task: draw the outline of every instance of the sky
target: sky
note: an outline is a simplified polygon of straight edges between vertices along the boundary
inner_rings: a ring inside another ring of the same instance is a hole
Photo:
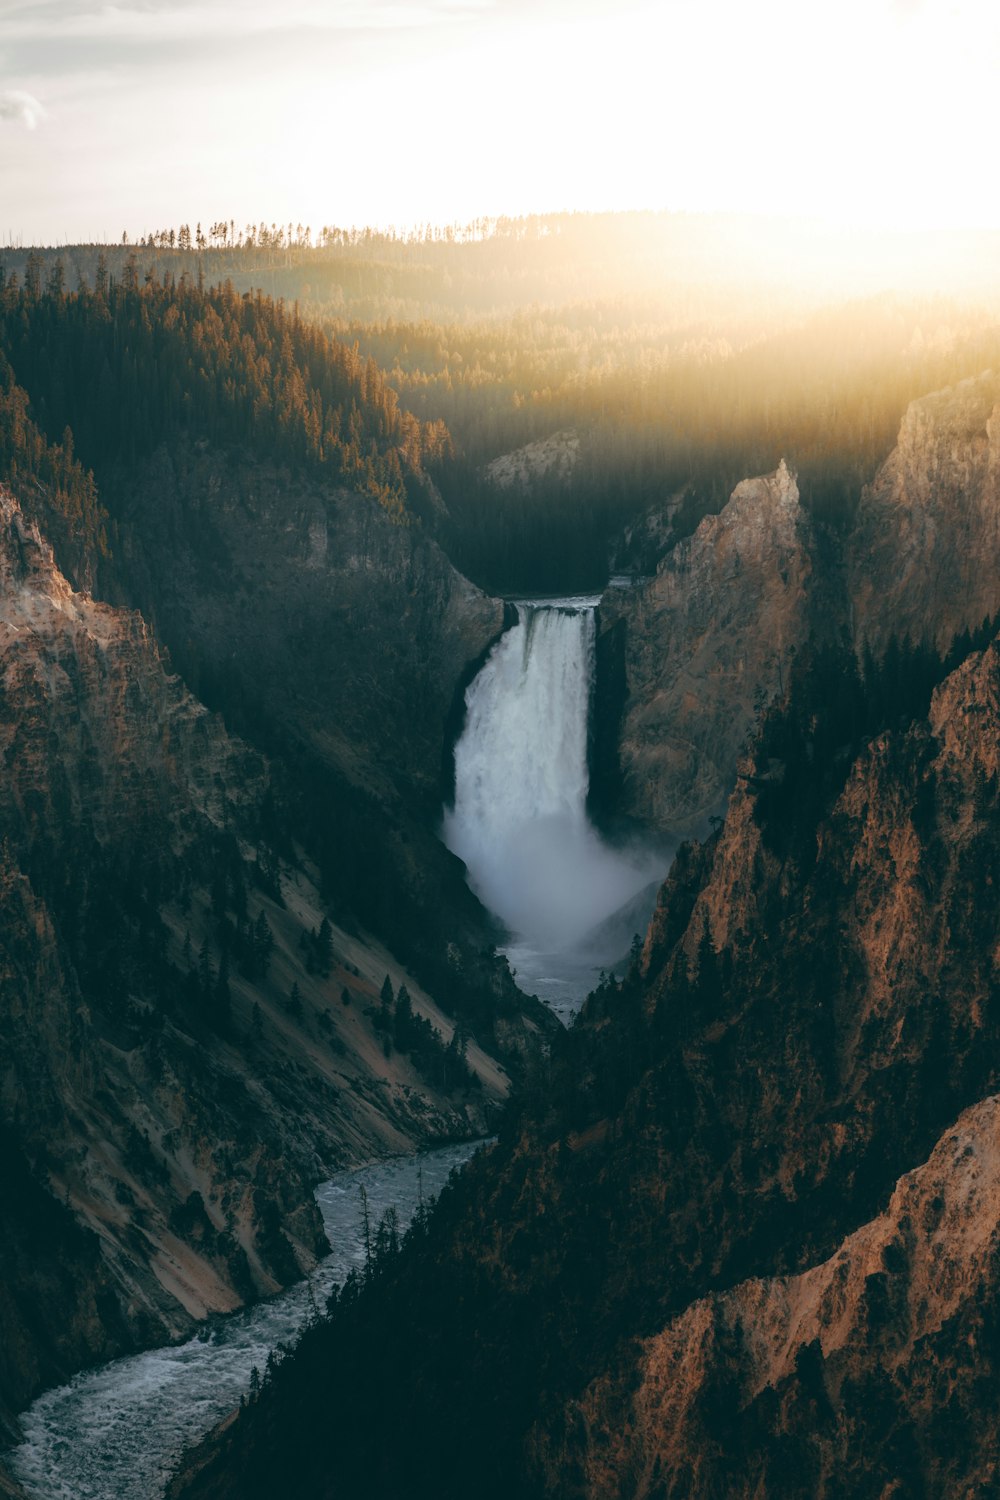
[[[786,0],[361,0],[0,0],[0,241],[28,244],[136,237],[150,230],[219,219],[345,226],[466,222],[479,216],[564,210],[642,208],[815,216],[837,223],[911,228],[1000,227],[1000,197],[995,188],[996,99],[1000,98],[1000,7],[982,0],[842,0],[835,6]]]

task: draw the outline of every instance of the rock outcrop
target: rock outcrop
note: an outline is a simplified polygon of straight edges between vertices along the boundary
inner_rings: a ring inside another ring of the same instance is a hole
[[[732,782],[736,763],[761,707],[780,691],[791,659],[810,631],[815,588],[809,521],[800,506],[796,482],[783,463],[772,476],[741,482],[721,514],[704,519],[692,537],[679,543],[661,562],[654,578],[634,588],[608,590],[601,601],[601,655],[609,670],[621,672],[622,717],[618,748],[620,787],[617,808],[664,831],[689,833],[704,826],[709,815],[719,811]]]
[[[500,489],[518,489],[527,491],[544,482],[566,483],[571,479],[579,458],[580,444],[579,434],[573,429],[564,429],[496,458],[486,465],[483,472],[489,482]]]
[[[854,635],[859,647],[866,643],[880,655],[890,636],[928,642],[944,652],[958,633],[997,613],[1000,599],[1000,378],[988,373],[912,402],[903,418],[896,447],[864,494],[848,549],[848,580]]]
[[[861,498],[854,527],[846,540],[819,534],[799,507],[795,481],[783,466],[769,478],[743,481],[721,513],[704,519],[692,537],[677,544],[660,560],[655,577],[631,589],[610,588],[602,598],[598,696],[605,719],[595,753],[595,784],[601,804],[684,835],[703,828],[708,814],[719,811],[733,783],[737,759],[761,709],[782,693],[790,659],[811,640],[832,640],[846,632],[861,658],[867,648],[877,660],[893,638],[947,652],[956,637],[998,613],[1000,602],[1000,379],[990,373],[912,402],[901,423],[897,445]]]
[[[0,1419],[83,1364],[183,1333],[200,1318],[297,1279],[326,1247],[312,1186],[342,1166],[437,1139],[482,1133],[507,1085],[492,1060],[471,1044],[467,1059],[478,1077],[444,1087],[440,1064],[430,1082],[404,1048],[387,1058],[377,1012],[383,976],[407,985],[415,1008],[449,1041],[455,1023],[375,939],[329,922],[316,871],[283,829],[270,766],[170,675],[142,618],[73,591],[56,567],[51,550],[8,492],[0,489],[0,1098],[5,1207],[0,1245],[4,1338],[0,1359]]]
[[[574,1493],[591,1497],[699,1495],[818,1497],[919,1493],[935,1496],[986,1493],[1000,1485],[1000,1398],[992,1394],[1000,1377],[996,1337],[1000,1232],[1000,1098],[994,1095],[967,1110],[939,1141],[926,1163],[900,1179],[884,1212],[849,1236],[830,1259],[795,1276],[747,1282],[697,1302],[639,1350],[635,1386],[624,1399],[620,1384],[604,1376],[575,1405],[574,1429],[584,1452],[573,1456],[582,1478]]]

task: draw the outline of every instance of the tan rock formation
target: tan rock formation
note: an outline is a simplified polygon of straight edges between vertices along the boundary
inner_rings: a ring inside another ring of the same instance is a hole
[[[559,480],[565,482],[571,478],[579,458],[580,442],[579,434],[573,429],[564,429],[498,457],[485,466],[484,475],[495,486],[502,489],[518,488],[530,491],[533,486],[543,481]]]
[[[702,827],[731,788],[736,763],[761,705],[780,691],[791,657],[808,633],[812,573],[808,522],[800,506],[796,482],[783,463],[773,475],[741,482],[721,514],[705,518],[691,538],[681,542],[664,558],[652,580],[633,589],[608,590],[601,602],[601,632],[623,631],[626,695],[620,742],[624,810],[664,830],[687,833]]]
[[[946,1408],[961,1410],[977,1382],[986,1380],[983,1313],[998,1295],[997,1256],[1000,1245],[1000,1097],[993,1096],[968,1109],[940,1140],[925,1164],[901,1178],[884,1213],[851,1234],[828,1260],[796,1276],[746,1282],[694,1304],[659,1334],[643,1342],[636,1366],[637,1383],[622,1408],[621,1389],[606,1378],[596,1381],[575,1409],[585,1478],[578,1492],[597,1500],[624,1493],[634,1496],[725,1493],[736,1496],[878,1492],[882,1464],[856,1393],[881,1385],[894,1399],[874,1420],[885,1424],[879,1438],[890,1448],[893,1427],[912,1433],[911,1453],[888,1458],[889,1480],[919,1472],[927,1494],[986,1493],[1000,1482],[1000,1439],[977,1412],[973,1431],[950,1452],[934,1433]],[[754,1431],[754,1447],[722,1457],[706,1420],[712,1403],[721,1397],[730,1407],[725,1417],[733,1433]]]
[[[878,655],[891,635],[929,641],[945,651],[956,634],[994,614],[1000,606],[1000,380],[990,372],[912,402],[903,418],[896,447],[864,494],[848,550],[848,583],[857,645],[868,642]]]

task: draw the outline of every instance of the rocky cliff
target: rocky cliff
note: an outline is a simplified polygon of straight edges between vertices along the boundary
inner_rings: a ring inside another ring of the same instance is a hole
[[[108,585],[143,607],[188,683],[249,740],[279,759],[296,829],[320,867],[326,889],[344,915],[378,931],[447,1005],[460,1008],[477,1035],[513,1052],[522,1044],[524,1005],[504,965],[489,957],[496,934],[464,883],[464,869],[437,838],[452,741],[460,728],[461,690],[504,623],[503,601],[487,597],[460,576],[419,523],[396,520],[371,499],[201,444],[161,447],[147,466],[108,482],[119,560]],[[539,1006],[531,1025],[549,1022]]]
[[[928,641],[945,651],[956,634],[995,614],[1000,603],[1000,579],[995,562],[1000,552],[1000,379],[991,372],[912,402],[905,414],[894,451],[864,493],[847,555],[854,638],[881,653],[890,635]]]
[[[325,1248],[311,1187],[340,1166],[436,1139],[484,1132],[506,1079],[473,1042],[464,1061],[441,1062],[455,1023],[370,935],[329,922],[316,870],[289,836],[269,764],[199,703],[167,668],[142,618],[73,591],[57,568],[51,550],[8,492],[0,488],[0,945],[0,1118],[6,1186],[0,1261],[5,1338],[0,1361],[0,1416],[86,1362],[180,1334],[203,1317],[298,1278]],[[416,1013],[438,1030],[440,1056],[428,1076],[426,1032],[393,1026],[378,993],[387,973],[395,991],[405,981]]]
[[[272,1393],[230,1430],[183,1495],[265,1495],[296,1459],[292,1494],[465,1495],[471,1471],[487,1496],[988,1493],[996,1474],[994,1332],[990,1303],[999,1233],[994,1165],[1000,1023],[997,909],[984,895],[999,878],[997,743],[1000,739],[1000,650],[972,655],[936,689],[928,718],[860,735],[828,683],[793,684],[787,719],[803,740],[799,781],[763,778],[759,763],[746,763],[722,832],[676,861],[641,960],[625,983],[601,986],[502,1132],[498,1147],[474,1163],[424,1234],[371,1294],[343,1309],[284,1367]],[[393,1380],[374,1355],[396,1329]],[[398,1437],[393,1452],[378,1440],[386,1422]],[[339,1456],[335,1477],[325,1463],[332,1438]]]
[[[815,588],[811,527],[801,507],[794,478],[783,463],[772,476],[741,482],[721,514],[704,519],[692,537],[679,543],[662,560],[653,579],[638,587],[607,590],[601,602],[601,657],[606,675],[621,674],[617,690],[622,713],[619,743],[620,809],[663,830],[687,833],[704,826],[709,815],[718,811],[732,781],[735,765],[762,704],[779,693],[791,659],[811,629]],[[601,687],[608,701],[616,695],[614,683]]]
[[[738,756],[762,708],[782,692],[790,660],[813,638],[833,640],[846,632],[859,654],[883,655],[890,641],[924,643],[943,655],[957,636],[994,616],[1000,606],[1000,405],[1000,381],[991,372],[912,402],[901,423],[896,447],[862,495],[850,535],[837,538],[812,525],[800,506],[794,479],[782,465],[775,475],[739,484],[726,507],[662,557],[654,577],[631,589],[610,588],[602,598],[598,694],[604,722],[595,749],[595,780],[600,802],[665,829],[687,833],[705,826],[706,815],[719,810],[732,785]]]
[[[581,1494],[595,1497],[706,1494],[830,1497],[835,1495],[986,1494],[1000,1483],[1000,1445],[997,1434],[997,1256],[1000,1245],[1000,1099],[995,1095],[970,1108],[944,1134],[925,1163],[900,1179],[884,1212],[848,1236],[829,1259],[795,1276],[752,1280],[698,1301],[636,1352],[636,1387],[624,1394],[618,1380],[603,1376],[573,1409]]]

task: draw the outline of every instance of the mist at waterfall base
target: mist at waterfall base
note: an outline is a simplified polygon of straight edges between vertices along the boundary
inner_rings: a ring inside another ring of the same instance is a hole
[[[469,885],[512,935],[504,950],[522,988],[535,992],[567,1020],[596,982],[600,969],[622,964],[634,934],[645,931],[670,855],[662,843],[635,838],[618,848],[604,841],[587,818],[588,730],[594,675],[596,598],[519,602],[517,623],[504,634],[466,693],[466,724],[455,749],[455,799],[444,820],[445,842],[466,863]]]

